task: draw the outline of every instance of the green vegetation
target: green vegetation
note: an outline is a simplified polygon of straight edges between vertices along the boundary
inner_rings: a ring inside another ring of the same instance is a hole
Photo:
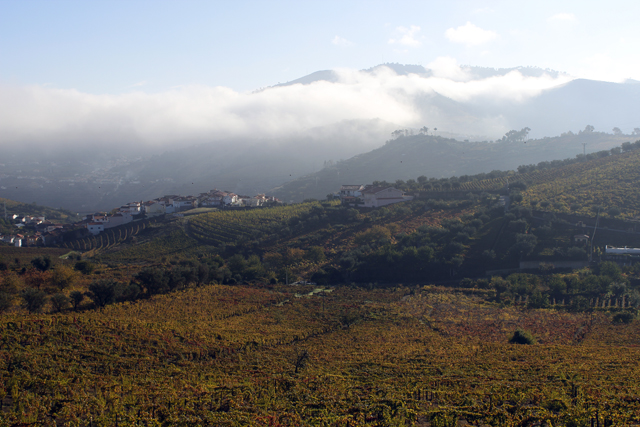
[[[310,201],[302,204],[261,209],[196,212],[187,217],[138,223],[61,249],[0,247],[0,424],[95,425],[451,425],[463,420],[478,425],[627,425],[640,422],[637,373],[640,322],[635,321],[640,304],[640,265],[634,257],[606,258],[604,245],[638,246],[634,221],[640,153],[632,143],[625,150],[505,172],[432,181],[423,176],[396,185],[416,191],[416,200],[377,209],[353,209],[331,202]]]

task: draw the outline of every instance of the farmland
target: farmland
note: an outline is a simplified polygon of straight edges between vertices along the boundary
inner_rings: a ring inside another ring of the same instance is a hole
[[[458,419],[479,425],[528,425],[541,422],[556,425],[586,425],[597,418],[602,425],[624,425],[640,421],[636,375],[638,352],[638,324],[614,325],[607,311],[588,316],[556,309],[530,310],[523,307],[503,307],[486,301],[484,293],[431,287],[376,290],[341,288],[309,295],[310,287],[228,287],[216,285],[160,296],[145,301],[109,306],[102,310],[53,315],[16,315],[3,317],[1,327],[2,422],[53,425],[136,425],[143,424],[178,425],[210,424],[237,425],[449,425]],[[531,331],[539,343],[530,345],[509,344],[509,338],[518,327]]]

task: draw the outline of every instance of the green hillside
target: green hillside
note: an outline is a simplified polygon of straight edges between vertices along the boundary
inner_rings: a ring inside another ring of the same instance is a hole
[[[346,160],[342,160],[329,164],[319,172],[292,181],[273,190],[275,196],[287,201],[291,200],[300,201],[306,198],[323,199],[327,194],[339,191],[341,184],[366,184],[375,181],[386,181],[394,183],[398,180],[416,179],[420,176],[431,178],[438,178],[486,173],[495,170],[515,170],[521,165],[574,157],[583,152],[583,143],[587,145],[587,152],[591,153],[612,148],[628,141],[628,137],[596,132],[566,135],[559,137],[529,140],[525,143],[508,141],[484,142],[463,142],[436,136],[419,135],[402,136],[388,142],[382,147]]]

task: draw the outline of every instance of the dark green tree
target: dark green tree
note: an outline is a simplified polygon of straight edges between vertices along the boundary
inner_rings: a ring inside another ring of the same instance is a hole
[[[88,288],[89,290],[88,295],[94,302],[98,307],[103,307],[116,301],[118,284],[115,280],[109,279],[103,279],[90,284]]]
[[[43,291],[32,288],[26,288],[21,292],[21,296],[24,302],[27,309],[30,313],[35,313],[40,311],[46,302],[47,298],[46,293]]]
[[[49,270],[51,267],[52,262],[49,256],[41,256],[35,258],[31,260],[31,264],[38,270],[43,272]]]

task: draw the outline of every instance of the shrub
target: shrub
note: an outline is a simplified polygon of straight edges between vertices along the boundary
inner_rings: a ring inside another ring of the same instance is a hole
[[[46,271],[51,268],[52,261],[51,260],[48,256],[43,256],[45,257],[37,257],[31,260],[31,264],[37,269],[43,272]]]
[[[624,311],[626,312],[620,312],[613,316],[613,323],[616,324],[628,324],[632,322],[635,318],[635,315],[628,311]]]
[[[95,269],[95,265],[94,265],[88,261],[84,260],[76,262],[76,263],[74,267],[75,270],[80,272],[83,274],[87,275],[92,273]]]
[[[8,310],[13,304],[13,295],[10,294],[5,292],[0,292],[0,313],[2,313]]]
[[[509,343],[516,344],[525,344],[529,345],[536,344],[536,340],[533,335],[529,332],[521,329],[517,329],[514,333],[512,337],[510,338]]]
[[[547,294],[543,294],[539,291],[536,291],[530,296],[528,304],[530,308],[545,308],[549,306],[549,297]]]

